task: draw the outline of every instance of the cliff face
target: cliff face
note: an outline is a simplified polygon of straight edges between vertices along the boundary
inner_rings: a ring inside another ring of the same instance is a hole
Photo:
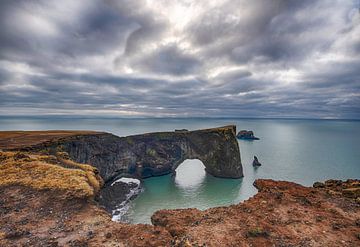
[[[65,137],[52,142],[48,141],[46,145],[38,145],[31,149],[49,149],[53,152],[67,152],[72,160],[77,162],[90,164],[96,167],[99,171],[101,176],[105,181],[109,181],[117,176],[124,175],[128,175],[139,178],[143,178],[168,174],[172,172],[186,159],[199,159],[204,163],[207,172],[217,177],[234,178],[238,178],[243,176],[239,147],[235,136],[236,132],[235,126],[225,126],[225,127],[193,131],[180,130],[182,131],[152,133],[123,137],[118,137],[114,135],[106,133],[100,133],[77,135]]]

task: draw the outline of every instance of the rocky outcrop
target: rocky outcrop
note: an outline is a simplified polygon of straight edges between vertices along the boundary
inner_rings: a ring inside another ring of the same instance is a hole
[[[259,138],[254,136],[254,135],[253,131],[241,130],[241,132],[240,130],[236,136],[237,138],[247,140],[259,140]]]
[[[243,176],[239,147],[235,136],[236,132],[236,126],[227,126],[223,127],[192,131],[183,130],[171,132],[165,132],[151,133],[124,137],[120,137],[107,133],[88,133],[71,135],[53,140],[51,139],[33,146],[21,147],[16,149],[50,152],[55,153],[64,152],[68,153],[69,157],[76,162],[89,164],[95,166],[99,171],[102,178],[107,182],[111,181],[119,176],[127,176],[139,178],[144,178],[172,173],[185,159],[199,159],[204,163],[207,172],[216,177],[233,178],[239,178]]]
[[[107,211],[112,214],[113,221],[118,221],[125,222],[129,220],[123,217],[127,212],[130,201],[134,198],[140,193],[142,192],[142,188],[140,180],[129,178],[122,177],[102,188],[99,194],[98,200],[101,205],[104,206]]]
[[[258,160],[257,156],[254,156],[254,158],[252,164],[254,167],[261,166],[261,164]]]
[[[220,207],[208,209],[204,211],[192,208],[188,209],[165,210],[157,211],[152,217],[152,223],[156,226],[161,226],[168,230],[173,237],[176,246],[314,246],[360,246],[360,202],[354,193],[348,194],[348,191],[357,191],[360,187],[360,180],[350,180],[346,181],[332,180],[326,182],[318,188],[305,187],[295,183],[262,179],[255,181],[254,185],[260,192],[245,202],[227,207]]]

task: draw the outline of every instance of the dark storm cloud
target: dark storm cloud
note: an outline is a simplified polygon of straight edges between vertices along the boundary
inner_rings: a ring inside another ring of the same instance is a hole
[[[314,50],[324,49],[328,44],[325,36],[321,32],[329,21],[323,13],[329,8],[329,1],[326,5],[324,1],[291,1],[272,0],[268,1],[255,1],[251,4],[240,3],[238,8],[234,9],[232,0],[223,5],[221,9],[215,8],[207,12],[198,19],[198,23],[190,28],[191,36],[194,42],[203,45],[213,46],[206,50],[208,56],[228,56],[235,62],[241,64],[254,60],[266,63],[273,62],[287,63],[300,61]],[[238,19],[229,17],[229,13],[241,17]],[[242,13],[247,10],[252,11],[247,14]]]
[[[355,1],[310,1],[280,0],[192,1],[99,0],[85,1],[5,0],[0,2],[0,114],[66,114],[164,116],[212,116],[360,118],[360,16]]]

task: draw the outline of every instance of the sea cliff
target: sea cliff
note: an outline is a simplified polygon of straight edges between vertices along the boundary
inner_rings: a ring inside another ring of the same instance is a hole
[[[69,158],[77,162],[89,164],[97,168],[105,182],[108,182],[119,176],[129,176],[139,178],[143,178],[168,174],[174,172],[178,165],[182,163],[185,159],[199,159],[204,163],[207,172],[214,176],[229,178],[238,178],[243,176],[239,147],[236,138],[236,126],[223,126],[225,127],[191,131],[181,131],[150,133],[125,137],[119,137],[109,133],[77,131],[79,132],[54,132],[50,131],[44,132],[43,136],[41,132],[19,132],[8,139],[7,144],[0,145],[0,149],[12,151],[16,150],[21,151],[41,152],[48,153],[55,155],[60,152],[64,152],[68,154]],[[37,134],[40,140],[35,139]],[[45,136],[49,136],[46,140]]]
[[[107,154],[115,154],[121,150],[116,143],[131,142],[136,147],[142,147],[140,142],[148,143],[139,155],[148,152],[146,147],[156,148],[156,155],[151,150],[145,160],[161,160],[169,157],[178,162],[188,157],[197,157],[205,161],[211,157],[217,158],[225,147],[236,149],[237,145],[231,144],[235,131],[230,127],[217,129],[203,130],[194,132],[188,131],[167,132],[163,135],[157,133],[121,138],[106,133],[81,131],[25,132],[0,132],[0,231],[0,246],[358,246],[360,242],[360,180],[331,180],[321,183],[315,183],[313,187],[305,187],[291,182],[267,180],[256,180],[254,185],[260,192],[245,202],[225,207],[217,207],[202,211],[195,209],[161,210],[152,215],[153,225],[140,224],[136,225],[113,222],[110,216],[98,202],[98,198],[106,181],[110,182],[114,177],[129,172],[128,162],[120,163],[124,155],[105,158]],[[225,151],[225,157],[218,160],[230,160],[240,176],[240,158],[227,156]],[[179,154],[166,156],[159,150],[167,150],[165,145],[174,145],[174,150],[179,150]],[[145,177],[142,169],[135,169],[134,176]],[[212,137],[215,141],[203,144],[202,133],[207,138]],[[215,148],[209,155],[199,145]],[[100,165],[100,161],[109,161],[111,169],[107,170],[106,165]],[[165,167],[167,172],[172,172],[177,163]],[[137,158],[130,147],[128,156]],[[207,170],[214,173],[218,171],[210,165]],[[230,169],[226,166],[219,166],[220,171]],[[78,161],[97,161],[86,164]],[[170,136],[174,138],[174,142],[169,141]],[[157,139],[161,144],[153,144]]]

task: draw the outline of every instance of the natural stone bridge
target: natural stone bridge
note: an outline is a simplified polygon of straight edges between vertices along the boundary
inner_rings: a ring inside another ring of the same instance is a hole
[[[70,135],[56,139],[49,140],[29,148],[34,150],[45,149],[52,153],[67,152],[72,160],[82,163],[86,163],[97,167],[103,179],[107,182],[119,176],[131,176],[139,178],[143,178],[162,175],[172,173],[185,159],[198,159],[202,161],[205,166],[208,173],[217,177],[234,178],[238,178],[243,176],[239,147],[236,138],[236,126],[226,126],[224,127],[192,131],[185,130],[170,132],[161,132],[144,134],[125,137],[120,137],[107,133],[92,132]]]

